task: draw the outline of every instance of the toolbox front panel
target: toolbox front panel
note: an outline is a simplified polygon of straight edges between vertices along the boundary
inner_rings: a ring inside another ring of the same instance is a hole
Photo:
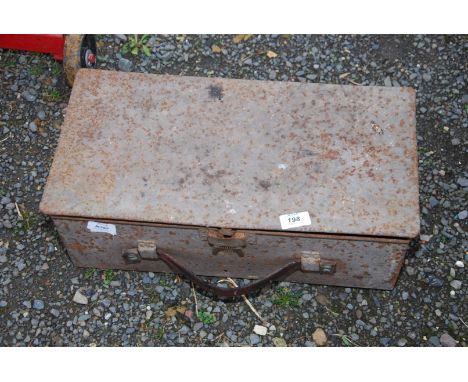
[[[71,259],[76,266],[104,269],[115,269],[160,272],[172,272],[162,261],[142,259],[139,263],[128,264],[123,257],[124,251],[137,247],[139,241],[154,241],[157,247],[163,249],[172,255],[197,275],[259,279],[264,277],[280,268],[293,258],[309,251],[320,253],[320,258],[335,265],[334,273],[329,274],[314,272],[297,271],[285,279],[288,281],[367,288],[390,289],[394,286],[403,262],[408,243],[402,240],[351,237],[345,238],[323,236],[304,233],[256,231],[237,231],[246,237],[244,246],[237,252],[216,248],[207,238],[208,228],[182,226],[154,225],[138,223],[112,223],[115,227],[115,234],[90,231],[87,220],[54,218],[54,222]]]

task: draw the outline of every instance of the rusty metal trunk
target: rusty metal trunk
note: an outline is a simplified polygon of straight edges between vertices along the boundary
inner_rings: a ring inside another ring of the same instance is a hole
[[[418,180],[415,123],[415,91],[409,88],[364,87],[135,74],[83,69],[77,75],[57,150],[40,207],[42,212],[51,215],[73,262],[78,266],[170,272],[162,249],[196,275],[228,276],[257,279],[266,277],[293,260],[298,264],[286,278],[291,281],[388,289],[393,287],[410,241],[419,234]]]

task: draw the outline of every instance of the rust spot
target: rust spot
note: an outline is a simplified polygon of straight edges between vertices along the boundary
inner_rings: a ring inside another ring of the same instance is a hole
[[[268,190],[271,186],[271,182],[267,180],[261,180],[259,183],[259,184],[263,189]]]
[[[216,85],[210,85],[208,89],[209,89],[209,96],[212,98],[217,99],[221,101],[224,95],[222,86]]]
[[[339,152],[335,150],[329,150],[322,154],[322,157],[325,159],[334,160],[338,158],[339,156]]]

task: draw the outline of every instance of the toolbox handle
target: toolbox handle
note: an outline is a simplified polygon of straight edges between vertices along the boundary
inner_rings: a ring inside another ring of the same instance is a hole
[[[229,288],[218,287],[205,281],[183,266],[173,257],[167,253],[159,249],[157,249],[158,258],[177,271],[204,290],[212,293],[220,297],[224,297],[226,298],[239,296],[248,294],[254,290],[262,288],[268,283],[301,269],[301,260],[299,259],[290,262],[278,270],[261,279],[243,287]]]

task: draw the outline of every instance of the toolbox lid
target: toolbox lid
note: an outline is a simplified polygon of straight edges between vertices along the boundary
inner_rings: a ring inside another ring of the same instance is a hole
[[[285,229],[293,231],[413,238],[419,234],[418,169],[415,123],[415,91],[410,88],[349,86],[142,74],[83,69],[77,74],[55,156],[40,207],[41,211],[49,215],[189,225],[278,231]],[[308,213],[310,224],[305,214],[279,218],[283,215],[300,212]]]

